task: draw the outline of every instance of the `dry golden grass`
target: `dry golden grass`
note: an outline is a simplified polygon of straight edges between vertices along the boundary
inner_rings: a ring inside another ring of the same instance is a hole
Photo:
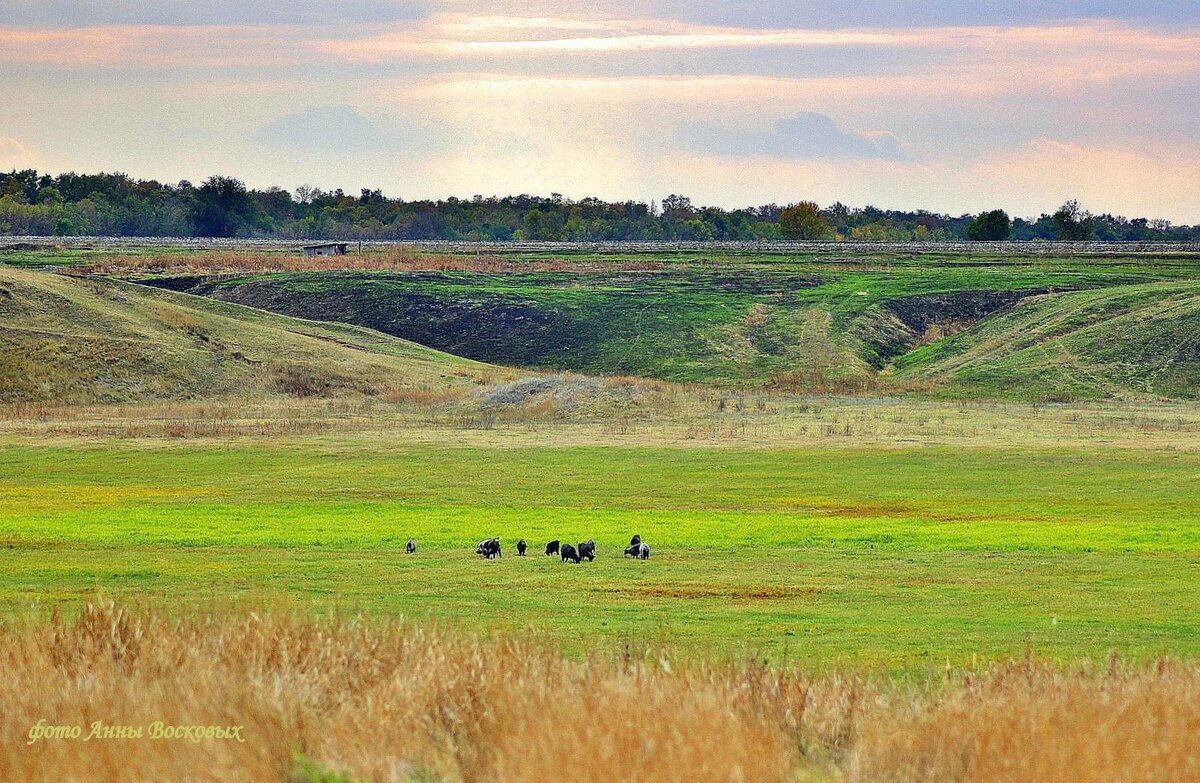
[[[441,387],[428,384],[416,387],[406,387],[400,386],[384,389],[378,397],[387,404],[423,407],[450,404],[464,400],[468,395],[467,391],[458,387]]]
[[[299,754],[320,768],[371,781],[774,781],[797,780],[894,781],[1183,781],[1200,779],[1200,665],[1165,662],[1129,670],[1114,661],[1107,669],[1065,671],[1031,661],[1014,662],[973,674],[901,686],[879,676],[826,674],[818,677],[755,665],[671,664],[659,653],[623,651],[582,661],[567,659],[533,638],[481,641],[393,621],[304,618],[277,612],[224,614],[171,620],[147,611],[130,613],[97,600],[78,619],[20,622],[0,630],[0,779],[7,781],[278,781],[319,779],[296,771]],[[245,741],[93,740],[44,739],[27,745],[30,728],[43,718],[50,725],[118,724],[241,725]]]
[[[1200,781],[1200,667],[1160,661],[1155,665],[1128,670],[1114,660],[1106,673],[1064,673],[1029,662],[1004,667],[964,682],[938,698],[897,705],[883,721],[861,721],[849,768],[851,780],[929,781],[1037,781],[1041,783],[1083,783],[1107,781]]]
[[[392,443],[446,442],[486,447],[609,445],[755,448],[892,446],[909,447],[915,443],[997,448],[1090,447],[1149,449],[1192,452],[1200,450],[1200,408],[1192,403],[1077,403],[1053,406],[1006,403],[799,397],[691,387],[620,377],[600,379],[602,390],[594,399],[550,403],[538,396],[519,406],[481,406],[481,401],[496,385],[520,375],[486,370],[443,393],[435,383],[381,387],[377,394],[326,398],[238,398],[118,405],[73,406],[40,404],[0,405],[0,442],[52,442],[203,439],[219,440],[285,436],[303,442],[351,439],[359,445],[377,440]]]
[[[878,390],[879,384],[875,377],[867,375],[833,375],[825,369],[819,368],[797,370],[777,374],[764,383],[763,388],[771,393],[825,395],[861,395],[870,393]]]
[[[505,258],[495,255],[460,255],[420,252],[399,246],[339,256],[305,257],[299,252],[227,251],[206,251],[191,253],[106,254],[74,270],[84,274],[128,275],[151,274],[250,274],[276,272],[364,271],[422,272],[427,271],[458,271],[491,273],[533,271],[596,272],[657,270],[665,265],[658,261],[586,261],[554,258],[546,259]]]

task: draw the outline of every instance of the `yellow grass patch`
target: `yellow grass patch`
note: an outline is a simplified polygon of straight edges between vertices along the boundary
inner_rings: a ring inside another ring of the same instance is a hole
[[[65,507],[82,510],[114,506],[133,501],[195,496],[212,492],[186,488],[176,488],[133,486],[89,485],[76,484],[56,486],[36,485],[0,484],[0,515],[17,514],[58,513]]]
[[[74,268],[81,273],[121,275],[161,273],[178,274],[251,274],[276,272],[363,271],[423,272],[433,271],[490,273],[538,271],[545,272],[578,272],[649,271],[664,268],[664,262],[651,260],[588,261],[557,258],[536,259],[506,258],[492,254],[458,255],[416,251],[401,247],[388,247],[338,256],[307,257],[298,252],[226,251],[206,251],[191,253],[157,253],[137,254],[117,253],[100,257],[86,265]]]

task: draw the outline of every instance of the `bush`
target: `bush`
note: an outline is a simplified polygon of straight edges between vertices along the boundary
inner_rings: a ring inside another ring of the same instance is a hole
[[[311,368],[305,367],[289,366],[280,370],[277,379],[278,388],[283,392],[297,398],[312,397],[326,397],[332,395],[335,385],[329,378],[319,375]]]

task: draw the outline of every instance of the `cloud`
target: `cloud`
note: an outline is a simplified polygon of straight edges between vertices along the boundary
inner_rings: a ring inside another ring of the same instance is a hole
[[[423,18],[442,11],[482,17],[537,17],[576,20],[614,19],[643,17],[666,21],[748,28],[799,28],[924,27],[954,25],[1026,25],[1073,19],[1108,19],[1177,24],[1200,21],[1200,6],[1192,0],[1050,0],[1035,3],[1006,0],[864,0],[830,12],[830,5],[812,0],[606,0],[599,10],[594,0],[304,0],[12,0],[4,0],[4,17],[8,25],[24,27],[79,27],[109,25],[345,24],[393,22]]]
[[[887,80],[914,94],[980,83],[978,90],[1024,91],[1034,84],[1038,89],[1069,90],[1081,83],[1108,83],[1123,79],[1168,79],[1200,73],[1200,28],[1179,27],[1168,30],[1102,21],[1088,21],[1050,26],[836,29],[720,27],[647,19],[578,19],[442,15],[414,24],[308,41],[311,61],[405,69],[418,62],[445,72],[507,73],[536,77],[597,77],[751,75],[806,79],[823,76]]]
[[[21,27],[64,28],[123,25],[206,26],[237,25],[302,25],[353,22],[383,23],[419,18],[429,13],[430,5],[420,0],[340,0],[334,3],[324,0],[182,0],[5,0],[5,24]]]
[[[1200,6],[1193,0],[1040,0],[1036,3],[1023,0],[864,0],[832,9],[828,3],[811,0],[605,0],[603,7],[606,17],[639,16],[696,23],[753,27],[811,27],[816,28],[966,25],[1025,25],[1057,20],[1091,18],[1175,23],[1200,21]],[[459,12],[537,16],[596,16],[595,0],[457,0],[440,4]]]
[[[309,107],[298,113],[281,117],[258,128],[253,134],[253,140],[259,144],[287,149],[336,150],[370,150],[386,146],[386,138],[372,122],[347,105]]]
[[[0,170],[6,170],[30,168],[35,166],[35,157],[30,149],[15,138],[7,137],[0,137]]]
[[[316,166],[321,159],[343,165],[350,159],[401,160],[411,163],[426,154],[444,148],[444,139],[451,135],[437,122],[415,122],[403,116],[389,115],[368,119],[353,107],[344,104],[305,108],[299,112],[280,117],[256,128],[250,135],[250,140],[261,148],[283,153],[279,160],[308,160],[307,166]]]
[[[316,44],[326,55],[351,62],[388,62],[400,57],[463,58],[537,57],[570,54],[595,55],[627,55],[661,52],[782,48],[791,49],[853,47],[938,47],[939,40],[923,30],[874,30],[852,29],[836,30],[789,28],[764,29],[699,25],[643,18],[615,19],[509,16],[473,16],[455,13],[434,15],[419,25],[404,25],[347,38],[335,38]]]
[[[798,79],[832,78],[885,80],[915,95],[970,86],[977,90],[1071,90],[1076,85],[1152,78],[1159,81],[1200,74],[1200,28],[1155,29],[1105,22],[1086,22],[1048,27],[959,27],[819,30],[795,28],[714,27],[648,19],[576,19],[441,15],[395,23],[314,26],[275,24],[235,24],[186,27],[150,24],[38,29],[0,26],[0,64],[59,67],[65,70],[102,69],[172,71],[232,68],[280,74],[296,80],[296,67],[360,76],[384,73],[412,75],[471,72],[546,77],[726,76],[751,75]]]
[[[902,161],[907,158],[903,143],[892,133],[885,131],[864,132],[841,127],[828,115],[815,112],[801,112],[776,120],[771,129],[764,131],[744,131],[708,124],[684,126],[678,134],[681,145],[696,152],[732,156],[760,156],[800,159],[855,158],[877,158]]]
[[[652,0],[648,3],[636,3],[643,11],[655,16],[711,24],[737,24],[745,26],[793,26],[816,27],[986,25],[1025,25],[1071,19],[1118,19],[1176,23],[1200,20],[1200,6],[1192,0],[1157,0],[1151,3],[1140,0],[1041,0],[1035,3],[1013,0],[865,0],[847,5],[831,14],[829,4],[810,0]]]
[[[1084,198],[1090,208],[1159,213],[1177,220],[1196,207],[1194,158],[1174,169],[1165,150],[1191,146],[1200,126],[1192,106],[1200,78],[1200,2],[1168,0],[1143,10],[1124,0],[1052,0],[1038,4],[1001,0],[867,0],[836,12],[806,0],[383,0],[246,2],[242,0],[0,0],[0,99],[25,109],[5,118],[0,135],[0,164],[31,165],[29,149],[12,139],[37,139],[39,164],[83,170],[121,168],[149,177],[198,179],[214,171],[236,172],[261,184],[313,181],[323,185],[404,183],[410,194],[532,191],[649,198],[674,190],[706,202],[733,204],[806,197],[962,209],[1029,204],[1053,207],[1067,194]]]
[[[306,61],[302,35],[294,28],[258,26],[184,27],[141,25],[46,29],[0,28],[0,63],[36,66],[54,66],[76,71],[114,68],[164,70],[241,67],[261,67],[265,62],[276,68],[294,67]]]

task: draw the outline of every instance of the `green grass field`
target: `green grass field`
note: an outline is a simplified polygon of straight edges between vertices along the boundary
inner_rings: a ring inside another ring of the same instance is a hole
[[[489,448],[418,445],[349,438],[170,445],[133,442],[46,446],[17,442],[0,449],[0,602],[13,611],[39,611],[101,591],[116,597],[177,607],[290,600],[298,607],[425,617],[478,631],[532,628],[578,652],[598,640],[661,644],[689,653],[795,659],[817,667],[858,664],[908,668],[1034,653],[1064,660],[1108,655],[1200,654],[1194,607],[1200,603],[1200,529],[1196,524],[1200,453],[1178,452],[913,447],[768,449],[539,447]],[[600,559],[577,566],[540,555],[547,538],[598,541]],[[634,531],[651,541],[655,556],[645,563],[623,559],[620,548]],[[507,546],[504,560],[484,563],[473,555],[475,541],[499,534]],[[530,540],[532,556],[520,560],[511,549],[519,536]],[[415,557],[401,552],[409,535],[421,544]]]
[[[647,259],[591,259],[574,271],[293,273],[209,281],[195,289],[218,296],[256,291],[273,310],[320,302],[355,322],[399,315],[496,352],[524,345],[529,363],[720,381],[721,387],[545,374],[480,364],[359,326],[318,322],[112,279],[75,279],[13,266],[0,268],[0,604],[13,616],[44,613],[97,593],[173,609],[287,603],[298,610],[398,615],[486,633],[529,629],[579,654],[603,644],[663,645],[687,655],[799,660],[814,668],[863,665],[908,670],[1034,653],[1054,659],[1200,654],[1194,607],[1200,604],[1200,426],[1196,275],[1193,257],[986,257],[922,253],[909,256],[657,258],[655,270],[605,270],[596,264]],[[600,543],[597,563],[568,566],[539,553],[549,538]],[[856,388],[906,393],[903,397],[798,396],[796,388]],[[508,557],[485,563],[473,555],[478,539],[501,535]],[[620,550],[634,532],[655,548],[650,562],[625,560]],[[533,555],[518,560],[512,547],[522,536]],[[421,547],[414,557],[401,552],[410,535]]]

